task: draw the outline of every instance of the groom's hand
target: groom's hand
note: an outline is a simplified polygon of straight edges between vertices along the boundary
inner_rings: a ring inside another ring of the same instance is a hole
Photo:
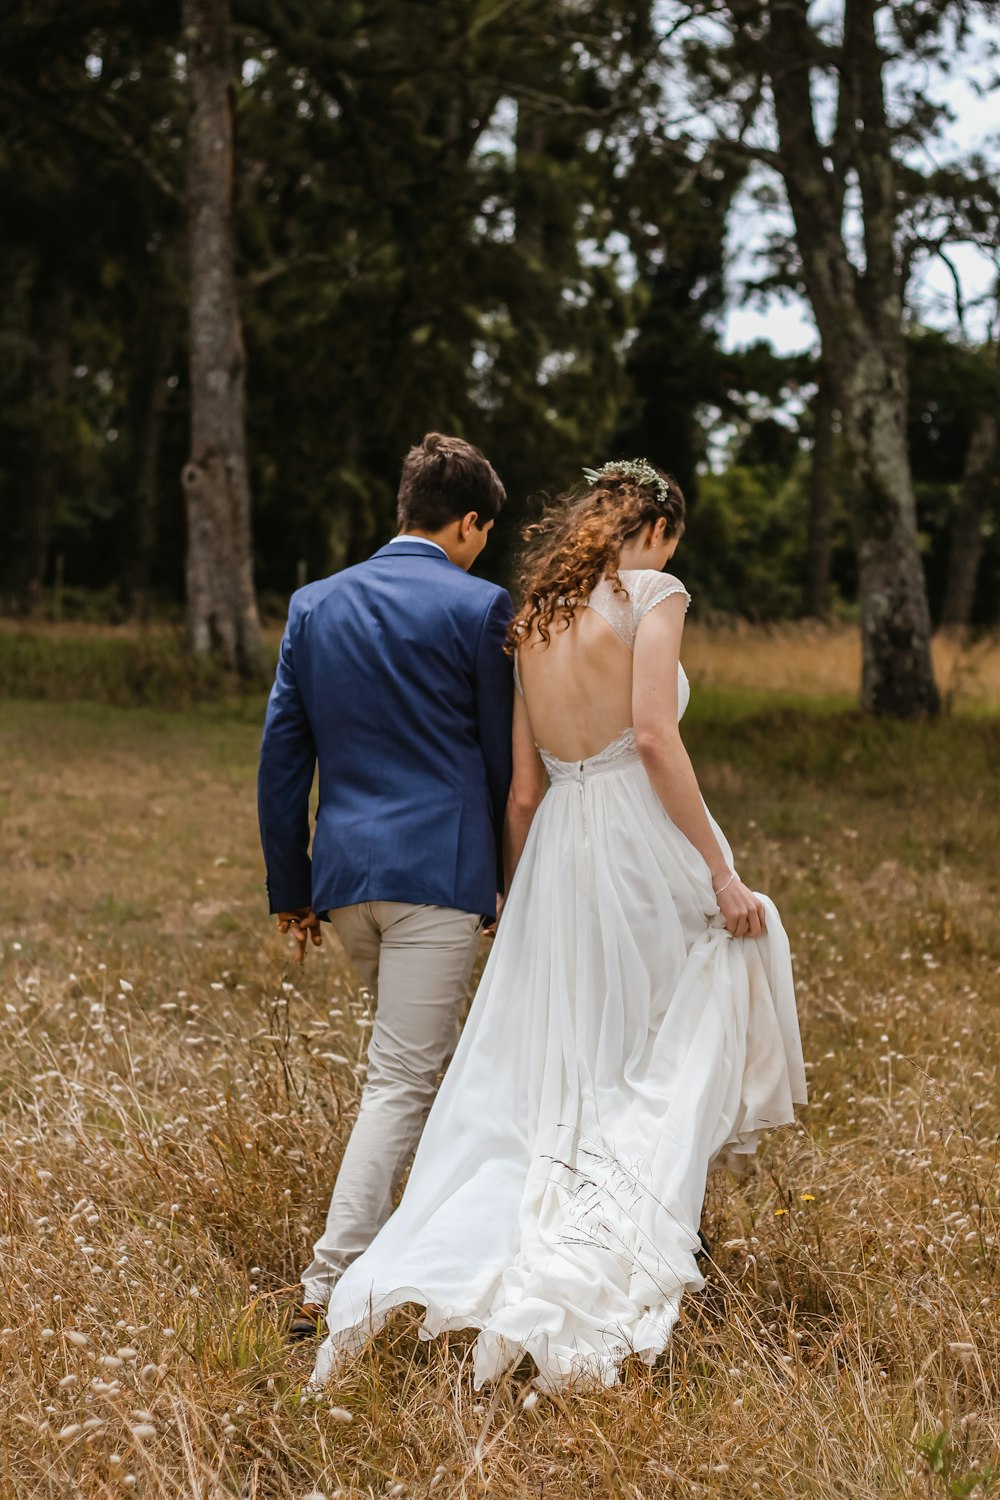
[[[496,904],[496,915],[493,921],[484,926],[483,933],[487,937],[492,938],[496,936],[497,927],[503,908],[505,900],[505,896],[501,893],[497,893]]]
[[[303,963],[308,939],[317,947],[322,946],[322,932],[319,920],[311,907],[304,907],[290,911],[277,913],[278,929],[283,935],[291,931],[297,945],[296,962]]]

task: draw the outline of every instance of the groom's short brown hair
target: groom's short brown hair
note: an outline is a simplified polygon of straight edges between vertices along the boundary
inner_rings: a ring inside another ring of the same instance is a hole
[[[409,450],[404,462],[398,495],[398,523],[401,531],[417,528],[431,532],[437,531],[472,511],[477,512],[479,529],[496,518],[506,500],[506,492],[498,476],[480,449],[460,438],[430,433]]]

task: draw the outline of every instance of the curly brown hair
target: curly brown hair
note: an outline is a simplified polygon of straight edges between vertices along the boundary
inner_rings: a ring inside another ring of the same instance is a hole
[[[640,483],[628,473],[603,470],[595,483],[560,497],[546,507],[541,519],[526,526],[522,533],[523,549],[518,562],[518,589],[522,602],[509,627],[506,648],[509,655],[534,629],[547,645],[552,625],[557,618],[564,629],[617,558],[623,545],[648,525],[665,518],[667,538],[679,535],[684,528],[685,504],[683,493],[673,476],[656,469],[662,484]],[[613,576],[616,591],[625,591],[616,569]]]

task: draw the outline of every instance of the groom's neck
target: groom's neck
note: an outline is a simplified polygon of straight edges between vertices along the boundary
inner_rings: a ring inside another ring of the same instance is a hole
[[[470,565],[465,556],[467,548],[463,548],[460,539],[456,536],[457,528],[454,524],[437,531],[430,531],[420,528],[409,528],[399,533],[399,536],[433,542],[445,552],[451,562],[460,567],[467,570]]]

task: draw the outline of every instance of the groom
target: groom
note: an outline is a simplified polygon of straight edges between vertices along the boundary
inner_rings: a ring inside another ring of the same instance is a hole
[[[470,573],[507,495],[481,450],[458,438],[429,434],[405,457],[398,497],[399,535],[367,561],[294,593],[264,727],[257,790],[270,910],[296,938],[301,960],[308,940],[321,945],[320,919],[328,917],[376,1004],[360,1110],[341,1163],[324,1229],[303,1277],[303,1304],[289,1331],[294,1339],[313,1335],[339,1273],[366,1247],[389,1215],[396,1187],[418,1140],[442,1070],[452,1053],[481,928],[495,917],[500,886],[500,839],[511,769],[512,673],[502,647],[513,607],[506,591]],[[317,761],[320,795],[310,861],[308,804]]]

